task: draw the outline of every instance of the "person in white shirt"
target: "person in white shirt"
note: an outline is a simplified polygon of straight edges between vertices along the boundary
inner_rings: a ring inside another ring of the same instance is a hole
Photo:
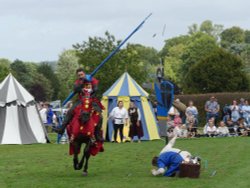
[[[45,127],[47,132],[48,132],[47,119],[48,105],[47,105],[43,103],[42,105],[41,103],[41,109],[39,111],[42,122],[43,123]]]
[[[124,124],[128,125],[128,113],[126,109],[126,108],[123,107],[123,101],[118,101],[118,106],[113,109],[110,114],[109,118],[113,119],[114,136],[114,142],[118,143],[117,142],[117,135],[119,129],[121,143],[123,140],[123,130]]]
[[[214,124],[214,120],[212,119],[211,118],[205,126],[204,129],[204,134],[208,137],[213,137],[217,135],[217,129],[215,125]]]
[[[47,123],[47,108],[45,107],[48,107],[44,104],[41,104],[41,108],[40,111],[39,111],[42,122],[45,124]]]
[[[186,109],[185,114],[187,116],[191,114],[192,115],[196,118],[198,117],[198,112],[197,108],[193,105],[193,101],[189,101],[189,105]]]
[[[229,136],[229,131],[227,126],[225,126],[225,122],[224,121],[220,121],[219,128],[218,126],[217,132],[219,137],[224,137]]]

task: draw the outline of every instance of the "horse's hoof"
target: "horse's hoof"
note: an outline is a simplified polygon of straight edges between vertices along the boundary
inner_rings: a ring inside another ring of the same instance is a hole
[[[86,176],[88,175],[88,172],[82,172],[84,173],[81,175]]]
[[[78,166],[78,170],[82,169],[83,165],[84,164],[79,163]]]
[[[78,170],[79,166],[78,168],[78,159],[73,159],[73,166],[75,170]]]

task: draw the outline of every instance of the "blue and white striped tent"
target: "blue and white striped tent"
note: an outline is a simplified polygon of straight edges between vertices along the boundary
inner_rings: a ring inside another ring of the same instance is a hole
[[[117,106],[117,101],[123,101],[125,109],[128,109],[130,101],[134,101],[135,105],[139,108],[142,117],[141,121],[142,121],[144,136],[140,139],[144,140],[148,140],[159,139],[159,135],[157,125],[156,119],[154,114],[152,106],[148,98],[148,93],[139,85],[136,82],[126,71],[103,95],[102,102],[105,108],[103,115],[103,126],[104,136],[108,135],[107,136],[108,140],[113,140],[113,127],[112,120],[108,120],[108,116],[112,109]],[[128,131],[129,127],[125,125],[124,130],[125,141],[129,140],[128,135]]]

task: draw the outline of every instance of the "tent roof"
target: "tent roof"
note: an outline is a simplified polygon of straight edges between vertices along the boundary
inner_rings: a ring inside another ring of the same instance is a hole
[[[3,80],[3,81],[0,85],[0,106],[2,106],[2,107],[9,103],[13,102],[17,102],[17,104],[20,104],[26,106],[28,102],[34,101],[34,97],[17,81],[11,73]]]
[[[105,92],[104,92],[103,96],[143,96],[147,97],[148,95],[148,93],[139,85],[137,83],[126,71],[109,89]]]

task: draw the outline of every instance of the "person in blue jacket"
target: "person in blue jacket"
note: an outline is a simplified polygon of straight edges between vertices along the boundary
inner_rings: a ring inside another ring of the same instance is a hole
[[[154,157],[152,161],[152,165],[158,167],[158,169],[154,169],[151,171],[153,176],[162,175],[169,177],[174,177],[179,170],[179,168],[180,164],[184,161],[190,161],[191,157],[191,155],[189,152],[185,151],[181,151],[180,149],[174,148],[173,147],[174,144],[177,137],[175,135],[175,137],[171,139],[169,143],[163,148],[158,157]]]

